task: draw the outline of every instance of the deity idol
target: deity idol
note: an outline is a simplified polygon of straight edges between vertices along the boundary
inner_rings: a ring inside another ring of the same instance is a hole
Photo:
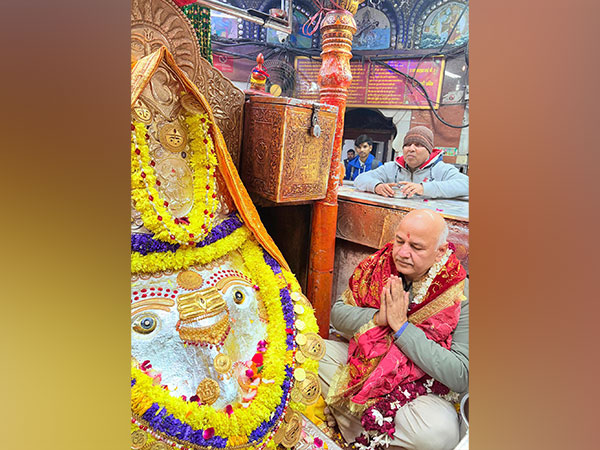
[[[132,449],[158,450],[173,447],[184,449],[258,449],[295,445],[300,437],[302,408],[317,401],[320,391],[316,371],[324,350],[310,303],[306,300],[277,247],[266,232],[228,154],[208,103],[177,65],[165,46],[138,61],[132,70],[131,174],[132,178],[132,284],[131,288],[132,414]]]

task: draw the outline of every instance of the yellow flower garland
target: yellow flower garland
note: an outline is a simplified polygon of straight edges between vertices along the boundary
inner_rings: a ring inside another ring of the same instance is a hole
[[[207,264],[240,247],[252,234],[247,227],[242,226],[227,236],[212,244],[202,247],[183,247],[176,250],[176,252],[152,253],[145,255],[136,252],[132,252],[131,258],[131,271],[133,274],[142,273],[153,273],[168,270],[175,270],[186,269],[191,266],[197,264]]]
[[[199,176],[194,176],[193,190],[194,206],[188,215],[189,225],[177,223],[167,209],[168,204],[160,195],[156,187],[158,181],[153,167],[146,137],[147,132],[146,124],[133,122],[131,147],[132,197],[136,209],[140,212],[145,227],[154,233],[154,238],[167,242],[183,245],[192,245],[205,237],[214,225],[214,214],[218,206],[218,200],[216,194],[216,176],[217,158],[213,140],[208,131],[210,123],[207,114],[196,114],[185,118],[190,139],[189,148],[189,163],[194,174],[208,173],[206,181]]]

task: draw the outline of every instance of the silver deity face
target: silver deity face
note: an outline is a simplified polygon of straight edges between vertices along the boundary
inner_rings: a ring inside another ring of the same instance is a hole
[[[132,356],[140,367],[155,378],[157,384],[166,385],[173,396],[190,398],[197,395],[202,403],[210,404],[219,409],[234,402],[242,401],[245,393],[243,378],[257,349],[258,342],[266,339],[266,313],[258,290],[247,275],[242,258],[237,253],[233,252],[206,266],[199,266],[170,273],[135,278],[132,284]]]

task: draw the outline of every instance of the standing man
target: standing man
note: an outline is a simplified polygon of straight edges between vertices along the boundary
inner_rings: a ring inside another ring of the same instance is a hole
[[[349,180],[354,180],[358,175],[375,169],[381,166],[382,162],[376,159],[371,153],[373,146],[373,141],[368,135],[361,135],[354,142],[355,149],[358,154],[354,159],[348,161],[346,172],[344,179]]]
[[[393,187],[400,186],[400,193],[408,198],[419,195],[431,198],[450,198],[469,195],[468,177],[460,172],[455,166],[443,162],[443,154],[441,150],[434,150],[434,138],[431,130],[423,126],[417,126],[410,129],[405,136],[403,146],[403,155],[371,172],[360,174],[355,181],[355,187],[360,190],[374,193],[387,197],[394,197],[395,193]]]
[[[331,314],[331,322],[340,332],[350,338],[349,344],[326,340],[326,356],[320,361],[319,374],[327,405],[328,423],[335,419],[346,442],[356,442],[359,448],[380,449],[386,447],[419,450],[445,450],[454,448],[459,440],[458,415],[452,403],[457,400],[457,394],[468,391],[469,359],[468,322],[468,301],[463,294],[466,273],[447,243],[448,228],[442,216],[430,210],[414,210],[405,215],[396,230],[394,240],[360,263],[349,280],[349,287],[334,305]]]

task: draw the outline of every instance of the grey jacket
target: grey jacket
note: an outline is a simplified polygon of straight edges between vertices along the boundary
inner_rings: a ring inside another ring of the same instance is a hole
[[[456,328],[453,333],[451,348],[447,350],[428,338],[422,330],[410,323],[395,343],[403,353],[425,372],[457,393],[463,393],[468,391],[469,368],[469,300],[464,300],[461,305],[461,314]],[[346,305],[340,297],[334,305],[331,314],[331,323],[339,332],[349,338],[353,336],[361,327],[372,319],[377,309]]]
[[[460,172],[455,166],[443,162],[443,153],[439,150],[434,150],[429,160],[413,172],[406,167],[403,157],[386,163],[376,169],[358,175],[354,181],[354,185],[358,190],[373,192],[376,186],[381,183],[393,183],[403,181],[422,183],[424,190],[423,196],[431,198],[451,198],[469,195],[469,184],[468,177]]]

